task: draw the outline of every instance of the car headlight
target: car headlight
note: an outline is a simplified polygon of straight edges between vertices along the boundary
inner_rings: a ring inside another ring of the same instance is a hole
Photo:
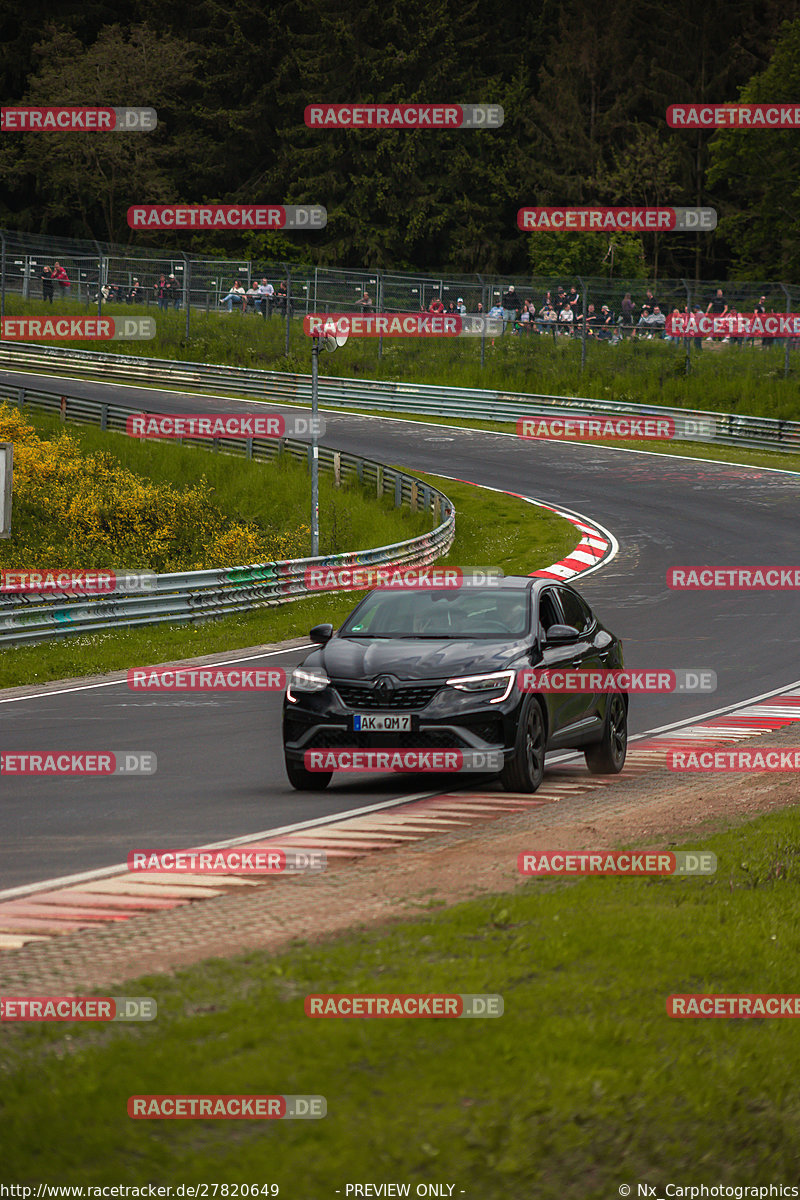
[[[476,695],[485,696],[489,703],[500,703],[508,697],[514,685],[515,677],[515,671],[502,671],[492,673],[451,678],[446,681],[448,685],[460,691]]]
[[[297,667],[292,673],[289,686],[287,690],[287,699],[294,700],[292,692],[303,693],[311,693],[323,690],[330,684],[330,679],[325,672],[318,668]]]

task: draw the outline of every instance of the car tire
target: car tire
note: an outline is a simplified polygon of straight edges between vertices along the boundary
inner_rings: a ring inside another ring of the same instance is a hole
[[[540,786],[543,778],[545,753],[547,740],[544,716],[541,705],[536,697],[530,696],[523,707],[516,737],[513,756],[505,765],[500,774],[500,781],[505,790],[527,793],[534,793]]]
[[[603,775],[618,774],[622,769],[626,758],[628,737],[627,728],[627,707],[622,694],[616,693],[610,696],[607,710],[603,736],[601,741],[586,748],[584,752],[587,767],[592,774]]]
[[[300,791],[321,791],[326,789],[331,780],[333,772],[329,771],[313,772],[308,770],[301,764],[286,758],[285,763],[286,772],[290,783],[293,788]]]

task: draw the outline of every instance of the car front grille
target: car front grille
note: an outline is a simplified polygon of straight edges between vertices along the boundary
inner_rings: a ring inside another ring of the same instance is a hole
[[[421,709],[427,705],[440,688],[439,684],[400,686],[391,691],[378,694],[373,687],[357,684],[349,684],[334,682],[334,686],[345,706],[357,710],[366,709],[399,710],[409,711]]]

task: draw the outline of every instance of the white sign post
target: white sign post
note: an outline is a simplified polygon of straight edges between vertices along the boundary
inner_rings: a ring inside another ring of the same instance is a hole
[[[13,443],[0,443],[0,538],[10,537],[11,531],[12,487],[13,461]]]

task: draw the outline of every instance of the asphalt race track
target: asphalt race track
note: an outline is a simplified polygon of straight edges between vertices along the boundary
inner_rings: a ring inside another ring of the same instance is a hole
[[[522,441],[516,437],[326,411],[326,444],[411,469],[443,474],[563,505],[599,522],[618,539],[618,557],[578,586],[604,621],[624,639],[626,667],[713,669],[719,684],[714,695],[632,696],[630,730],[637,733],[727,707],[798,680],[797,595],[791,592],[673,592],[666,585],[667,568],[682,565],[792,565],[798,562],[800,475],[575,444]],[[401,780],[338,776],[326,794],[305,797],[291,790],[284,775],[280,737],[280,694],[150,694],[130,692],[125,682],[0,703],[0,743],[4,750],[151,750],[158,755],[158,773],[150,777],[100,780],[23,778],[2,781],[0,799],[0,889],[120,863],[132,848],[192,846],[268,830],[400,796],[453,786],[453,777],[407,776]],[[255,403],[3,371],[2,382],[109,400],[137,411],[222,412],[265,411]],[[296,649],[259,662],[291,668],[306,652]]]

